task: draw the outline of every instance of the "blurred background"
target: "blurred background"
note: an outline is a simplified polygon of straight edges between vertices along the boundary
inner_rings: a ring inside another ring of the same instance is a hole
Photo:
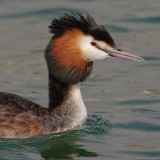
[[[72,131],[60,134],[55,134],[37,137],[24,140],[8,140],[0,139],[0,159],[4,160],[17,159],[21,160],[54,159],[81,159],[86,160],[90,159],[101,160],[135,160],[160,159],[160,43],[160,0],[96,0],[34,0],[0,0],[0,90],[17,94],[33,101],[45,107],[48,105],[48,92],[47,88],[48,82],[48,76],[47,69],[44,57],[44,51],[52,35],[48,31],[48,27],[53,18],[61,16],[67,13],[75,12],[88,13],[93,16],[97,23],[105,26],[110,32],[119,48],[123,49],[143,57],[147,61],[143,62],[134,62],[115,58],[111,58],[103,61],[95,62],[93,72],[90,78],[81,85],[82,95],[88,111],[88,118],[86,122],[83,126]]]

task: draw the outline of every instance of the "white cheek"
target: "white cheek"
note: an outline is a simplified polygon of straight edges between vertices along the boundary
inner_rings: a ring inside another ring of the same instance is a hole
[[[107,58],[108,57],[110,56],[106,53],[100,50],[93,46],[89,45],[91,44],[86,45],[88,44],[84,45],[83,46],[83,53],[82,54],[83,58],[84,58],[89,61],[93,61]]]
[[[82,57],[86,60],[88,61],[92,61],[104,59],[110,57],[107,53],[99,49],[94,46],[93,46],[89,43],[92,42],[92,37],[88,36],[88,37],[83,38],[81,42]]]

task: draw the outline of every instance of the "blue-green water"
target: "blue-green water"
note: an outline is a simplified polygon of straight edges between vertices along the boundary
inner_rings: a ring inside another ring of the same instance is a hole
[[[65,13],[77,11],[90,13],[96,20],[99,24],[103,24],[112,34],[118,47],[129,51],[143,57],[147,62],[134,62],[113,58],[95,63],[93,73],[89,79],[81,85],[82,95],[88,111],[88,119],[84,125],[74,130],[58,134],[46,135],[38,137],[21,140],[0,139],[0,160],[31,160],[44,159],[48,160],[55,159],[75,159],[86,160],[90,159],[101,160],[160,160],[160,44],[159,46],[160,38],[160,0],[116,0],[112,1],[108,0],[89,0],[85,1],[71,0],[45,0],[47,1],[37,0],[33,1],[29,0],[0,0],[0,90],[14,93],[25,97],[35,102],[44,106],[48,105],[47,84],[47,69],[43,55],[44,50],[52,35],[48,31],[48,26],[52,18],[61,16]]]

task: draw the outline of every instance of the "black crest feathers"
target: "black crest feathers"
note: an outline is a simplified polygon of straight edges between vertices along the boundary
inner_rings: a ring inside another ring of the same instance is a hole
[[[92,17],[88,14],[83,15],[80,13],[72,13],[71,15],[67,14],[66,14],[62,17],[53,19],[50,26],[49,27],[51,33],[53,33],[55,37],[58,37],[62,35],[66,30],[70,30],[74,28],[76,28],[80,30],[84,33],[88,35],[92,35],[96,40],[99,40],[107,42],[109,45],[114,46],[116,46],[115,45],[114,41],[110,34],[103,26],[99,26]]]

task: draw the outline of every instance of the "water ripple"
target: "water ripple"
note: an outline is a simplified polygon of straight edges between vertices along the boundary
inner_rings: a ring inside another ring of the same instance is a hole
[[[128,32],[133,31],[127,28],[123,27],[122,27],[115,25],[104,25],[109,31],[114,32]]]
[[[160,152],[159,151],[124,151],[123,153],[129,154],[129,155],[132,155],[135,156],[135,155],[138,155],[143,157],[145,156],[145,157],[152,157],[153,158],[153,157],[160,157]],[[143,159],[143,160],[146,160],[146,159]],[[148,158],[147,158],[148,159]],[[140,159],[139,160],[140,160]]]
[[[116,102],[117,103],[120,105],[138,105],[151,104],[157,104],[158,103],[159,104],[160,103],[160,99],[136,99],[132,100],[128,100]]]
[[[31,11],[22,13],[10,14],[0,15],[0,19],[10,19],[21,18],[33,16],[48,15],[53,15],[51,16],[55,15],[59,16],[60,15],[63,13],[70,12],[75,12],[80,11],[78,12],[83,12],[83,10],[81,10],[70,8],[57,7],[57,8],[42,9],[40,10]]]
[[[100,117],[101,116],[96,115],[92,115],[91,117],[90,115],[86,121],[85,129],[84,127],[80,132],[87,134],[98,135],[104,134],[108,132],[110,130],[111,126],[111,125],[110,121],[107,120]]]
[[[114,128],[118,128],[125,129],[134,130],[147,131],[154,132],[152,131],[157,132],[159,132],[160,130],[160,125],[153,124],[151,123],[136,121],[128,123],[124,124],[125,123],[121,124],[123,123],[117,123],[113,125]]]
[[[160,16],[152,16],[154,17],[149,17],[135,18],[121,19],[121,21],[129,22],[142,23],[160,23]]]

